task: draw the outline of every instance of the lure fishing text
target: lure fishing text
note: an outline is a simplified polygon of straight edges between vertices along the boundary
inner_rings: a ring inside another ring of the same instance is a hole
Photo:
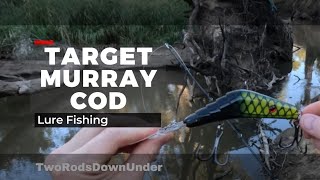
[[[50,74],[48,70],[41,70],[41,87],[53,86],[58,87],[65,86],[70,88],[74,88],[80,85],[85,88],[91,87],[96,88],[100,87],[105,88],[119,88],[132,87],[137,88],[139,85],[134,73],[132,70],[125,70],[121,78],[118,77],[118,73],[114,70],[103,70],[99,71],[86,69],[80,70],[75,68],[71,70],[66,68],[59,70],[55,70]],[[65,53],[62,60],[59,64],[67,66],[69,65],[80,66],[88,65],[93,66],[97,66],[102,63],[108,66],[116,65],[119,66],[133,66],[138,64],[135,59],[135,55],[139,54],[141,57],[141,65],[148,65],[148,54],[152,52],[152,48],[131,48],[133,47],[120,48],[119,53],[117,49],[111,47],[103,49],[100,53],[94,48],[82,48],[81,61],[79,58],[74,48],[68,48]],[[71,96],[70,101],[72,107],[78,110],[82,110],[88,107],[88,106],[96,110],[100,110],[105,108],[108,104],[109,109],[122,109],[126,104],[127,100],[125,95],[120,92],[109,92],[108,96],[101,92],[94,92],[89,95],[83,92],[76,92]],[[148,88],[152,86],[152,82],[158,70],[152,70],[148,72],[145,70],[140,70],[139,72],[144,82],[143,86]],[[49,55],[49,65],[57,65],[56,57],[57,53],[60,53],[60,48],[54,47],[48,47],[43,50]]]

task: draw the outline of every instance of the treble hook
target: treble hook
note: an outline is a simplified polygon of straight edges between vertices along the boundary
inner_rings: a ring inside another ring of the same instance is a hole
[[[227,164],[229,159],[229,155],[226,155],[226,159],[225,162],[220,162],[218,159],[218,148],[220,140],[223,134],[223,125],[219,124],[217,128],[216,135],[212,151],[209,156],[205,157],[203,157],[203,154],[200,154],[200,147],[199,145],[196,149],[196,156],[198,160],[202,161],[206,161],[210,160],[213,156],[214,154],[214,162],[219,165],[222,166],[226,165]]]
[[[279,147],[283,149],[286,149],[291,147],[295,145],[293,144],[296,144],[299,150],[302,152],[302,151],[299,145],[302,139],[303,134],[298,123],[299,122],[295,122],[293,123],[294,127],[294,138],[292,142],[287,145],[283,145],[282,141],[282,137],[280,138],[279,143]],[[302,153],[305,154],[307,153],[307,146],[306,144],[305,151]]]

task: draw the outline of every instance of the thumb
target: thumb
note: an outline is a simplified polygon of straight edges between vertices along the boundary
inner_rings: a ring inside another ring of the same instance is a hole
[[[320,117],[312,114],[303,114],[300,121],[300,125],[303,130],[310,135],[318,139],[320,139]]]

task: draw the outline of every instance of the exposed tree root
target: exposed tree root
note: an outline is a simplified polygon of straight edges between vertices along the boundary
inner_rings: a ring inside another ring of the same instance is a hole
[[[278,69],[279,64],[285,64],[290,67],[292,66],[291,57],[293,42],[291,35],[291,30],[288,25],[283,23],[281,19],[270,11],[268,1],[249,0],[243,1],[216,1],[212,2],[208,0],[193,0],[193,4],[194,9],[190,17],[188,29],[184,31],[184,43],[191,53],[190,60],[191,69],[203,75],[211,94],[221,94],[232,89],[245,88],[256,90],[271,90],[274,83],[281,79],[277,78],[285,76],[288,72]]]

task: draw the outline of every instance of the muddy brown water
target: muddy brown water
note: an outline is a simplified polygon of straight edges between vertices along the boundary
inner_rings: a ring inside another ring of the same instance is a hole
[[[48,178],[48,175],[37,172],[34,163],[42,159],[31,158],[32,154],[47,154],[57,147],[61,146],[77,132],[80,128],[33,128],[33,114],[37,112],[77,112],[70,106],[69,99],[71,94],[80,89],[60,88],[28,96],[0,98],[0,154],[2,154],[0,165],[0,179],[5,178],[18,179],[22,176],[32,179],[39,179]],[[211,162],[200,162],[194,159],[193,151],[200,144],[204,145],[208,151],[214,140],[217,122],[206,126],[189,129],[183,129],[176,133],[173,141],[162,147],[161,154],[171,154],[167,156],[159,156],[157,163],[164,164],[166,170],[158,173],[147,173],[144,179],[210,179],[222,177],[229,178],[262,179],[266,177],[262,172],[261,165],[251,154],[247,147],[240,140],[231,128],[225,125],[225,131],[219,146],[219,154],[227,152],[231,155],[229,164],[223,168]],[[295,44],[301,49],[293,54],[293,70],[283,82],[277,87],[278,91],[272,94],[282,100],[302,107],[320,98],[320,53],[319,49],[320,39],[320,26],[299,26],[294,28]],[[200,100],[193,103],[188,102],[189,92],[186,88],[181,97],[178,114],[175,113],[178,97],[184,83],[184,75],[181,71],[160,69],[155,78],[152,88],[127,88],[119,90],[127,96],[128,101],[125,108],[117,112],[162,112],[163,127],[173,120],[180,120],[205,104]],[[233,120],[243,137],[249,142],[258,138],[255,120]],[[285,120],[263,119],[267,123],[272,123],[271,127],[276,128],[282,131],[290,127],[289,122]],[[107,93],[111,89],[100,88],[96,89],[81,89],[86,92],[100,91]],[[266,135],[275,139],[278,134],[266,130]],[[30,154],[21,158],[20,154]],[[98,112],[111,112],[104,110]],[[231,169],[230,173],[223,175]],[[257,153],[257,149],[252,149]]]

